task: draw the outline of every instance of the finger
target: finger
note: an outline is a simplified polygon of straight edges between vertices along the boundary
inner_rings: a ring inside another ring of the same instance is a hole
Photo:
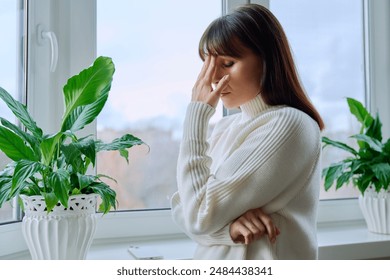
[[[266,233],[266,229],[258,217],[251,212],[247,213],[242,218],[242,224],[251,231],[253,235],[256,239],[261,237],[262,236]]]
[[[253,215],[247,215],[251,218],[247,219],[243,219],[242,222],[242,224],[249,230],[251,234],[250,237],[250,242],[253,242],[259,239],[264,235],[266,234],[266,229],[265,227],[257,217]]]
[[[206,57],[200,72],[198,76],[198,80],[204,77],[205,74],[208,68],[210,63],[211,57],[210,55],[206,55]]]
[[[213,55],[212,54],[209,62],[208,67],[204,76],[205,77],[203,77],[206,84],[210,84],[211,86],[211,83],[214,73],[216,69],[216,56]]]
[[[276,241],[276,236],[277,236],[276,232],[275,227],[271,218],[261,210],[259,208],[258,215],[258,216],[261,221],[266,228],[266,229],[268,233],[269,240],[273,243]]]
[[[234,220],[230,226],[229,230],[231,238],[235,243],[241,243],[241,237],[242,237],[240,232],[240,228],[242,225],[240,221],[241,220]]]
[[[221,93],[227,85],[229,81],[229,76],[227,75],[225,75],[220,81],[217,86],[214,90],[211,90],[210,95],[208,99],[208,104],[214,107],[216,107],[219,101],[221,94]]]
[[[238,242],[248,244],[252,241],[252,232],[242,223],[237,223],[236,226],[234,234],[237,237],[233,240],[236,242]]]
[[[244,236],[240,235],[235,239],[233,240],[235,244],[236,243],[245,244],[245,241]]]
[[[219,95],[228,84],[230,80],[230,76],[229,75],[225,75],[218,83],[217,85],[213,91],[214,94]]]
[[[246,246],[247,245],[248,245],[252,242],[253,236],[252,232],[249,230],[244,234],[243,234]]]
[[[255,239],[258,239],[262,237],[266,232],[266,228],[260,220],[256,217],[255,217],[251,219],[251,222],[253,229],[251,229],[254,235]]]

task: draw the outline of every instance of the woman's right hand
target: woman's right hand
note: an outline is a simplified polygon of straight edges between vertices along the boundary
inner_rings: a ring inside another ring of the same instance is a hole
[[[249,210],[242,215],[234,221],[232,223],[230,226],[230,235],[232,239],[236,243],[242,243],[247,245],[261,238],[267,234],[269,239],[271,243],[275,243],[277,237],[280,233],[279,229],[274,225],[272,220],[269,215],[264,213],[261,208],[257,208]]]
[[[220,79],[214,90],[212,87],[212,80],[216,70],[216,55],[207,55],[202,68],[199,74],[196,82],[193,88],[192,93],[192,102],[200,102],[208,104],[213,107],[216,107],[220,98],[220,95],[222,91],[227,85],[229,81],[229,75],[226,75]]]

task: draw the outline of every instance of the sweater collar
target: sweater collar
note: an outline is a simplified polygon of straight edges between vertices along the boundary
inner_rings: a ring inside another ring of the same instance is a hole
[[[242,112],[242,118],[241,116],[242,121],[245,121],[251,119],[256,116],[260,113],[267,109],[271,107],[271,106],[265,103],[261,97],[259,93],[257,96],[246,103],[240,106],[240,108]]]

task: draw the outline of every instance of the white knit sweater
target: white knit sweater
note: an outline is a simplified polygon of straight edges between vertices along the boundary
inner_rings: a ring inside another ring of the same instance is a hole
[[[175,221],[185,233],[198,243],[194,259],[317,259],[316,221],[320,184],[320,132],[317,123],[302,111],[286,106],[268,106],[258,96],[241,107],[241,113],[223,118],[215,127],[211,137],[207,140],[207,132],[210,119],[216,109],[203,103],[195,102],[189,104],[184,124],[184,132],[178,160],[177,173],[178,192],[172,196],[172,214]],[[281,232],[274,245],[265,237],[248,245],[236,244],[230,239],[229,228],[231,222],[248,210],[260,207],[268,213]]]

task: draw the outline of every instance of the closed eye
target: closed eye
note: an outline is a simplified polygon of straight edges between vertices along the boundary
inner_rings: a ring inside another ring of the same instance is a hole
[[[234,62],[232,61],[224,63],[223,62],[223,66],[227,68],[228,68],[234,65]]]

